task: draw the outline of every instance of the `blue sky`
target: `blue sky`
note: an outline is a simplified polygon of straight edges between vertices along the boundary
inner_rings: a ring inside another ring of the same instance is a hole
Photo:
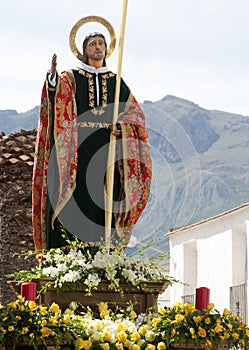
[[[249,2],[244,0],[129,0],[122,71],[122,76],[133,92],[139,102],[149,99],[153,101],[159,100],[168,94],[188,99],[207,109],[216,109],[249,115],[249,31],[248,26]],[[0,24],[1,54],[0,62],[1,90],[0,109],[15,109],[19,112],[24,112],[39,104],[41,90],[46,71],[49,67],[52,54],[56,52],[58,56],[58,70],[60,71],[77,66],[78,62],[69,49],[68,39],[71,28],[80,18],[89,15],[100,15],[112,23],[118,34],[120,25],[122,0],[69,1],[59,0],[47,1],[18,0],[0,1]],[[100,24],[90,24],[81,29],[77,40],[81,41],[87,33],[95,30],[102,31]],[[117,50],[108,61],[109,68],[116,72]]]

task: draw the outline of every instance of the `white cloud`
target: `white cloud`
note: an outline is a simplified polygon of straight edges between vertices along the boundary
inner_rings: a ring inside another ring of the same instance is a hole
[[[169,93],[192,100],[205,108],[225,110],[249,115],[249,104],[246,91],[249,91],[249,57],[247,19],[249,4],[246,0],[174,0],[157,0],[153,2],[149,0],[129,0],[122,75],[140,102],[146,99],[159,100]],[[52,55],[56,51],[58,55],[58,70],[63,70],[77,65],[77,60],[71,54],[68,43],[69,32],[77,20],[87,15],[100,15],[110,21],[119,32],[122,1],[108,0],[104,3],[98,0],[93,3],[76,0],[71,2],[58,0],[50,1],[46,0],[34,2],[30,0],[16,1],[10,0],[1,4],[0,23],[1,56],[0,60],[1,94],[0,109],[13,108],[21,112],[32,108],[39,103],[41,86]],[[115,72],[117,52],[109,60],[109,67]],[[87,25],[79,34],[83,36],[95,26]]]

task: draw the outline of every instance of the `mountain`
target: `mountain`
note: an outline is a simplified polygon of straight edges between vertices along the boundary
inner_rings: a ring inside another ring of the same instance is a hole
[[[153,103],[148,101],[141,105],[146,115],[147,127],[150,136],[153,156],[153,187],[150,202],[145,211],[141,225],[137,234],[141,238],[162,237],[170,227],[176,227],[199,221],[220,213],[249,201],[249,117],[225,112],[205,109],[192,102],[173,96],[168,95],[161,100]]]
[[[156,102],[144,101],[141,106],[145,113],[148,133],[150,138],[153,164],[153,177],[151,195],[147,206],[134,231],[135,235],[139,241],[145,244],[153,239],[154,251],[167,249],[168,240],[162,239],[170,227],[178,227],[210,217],[249,201],[249,117],[215,110],[207,110],[190,101],[173,96],[169,95]],[[0,111],[0,131],[7,133],[20,130],[21,128],[30,129],[37,127],[39,108],[35,108],[25,113],[19,114],[13,110]]]
[[[0,110],[0,133],[1,131],[7,134],[8,134],[14,131],[18,131],[22,129],[27,129],[27,130],[31,129],[36,128],[38,124],[39,114],[39,107],[37,106],[32,109],[24,113],[18,113],[16,112],[18,111],[9,109],[10,110]]]

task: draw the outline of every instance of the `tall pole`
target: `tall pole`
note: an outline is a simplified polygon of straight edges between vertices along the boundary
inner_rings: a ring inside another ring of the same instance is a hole
[[[116,138],[112,130],[110,137],[110,141],[107,166],[106,182],[105,205],[105,242],[108,249],[110,248],[111,236],[112,212],[113,193],[114,183],[115,159],[116,142]],[[114,102],[113,123],[114,129],[118,118],[119,102],[120,89],[121,75],[122,62],[124,41],[125,30],[128,0],[123,0],[122,13],[120,30],[120,34],[118,50],[118,57],[117,66],[116,81]]]

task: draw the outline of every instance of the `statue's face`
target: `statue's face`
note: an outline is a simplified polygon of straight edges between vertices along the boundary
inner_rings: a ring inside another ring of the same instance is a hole
[[[95,60],[102,60],[105,58],[106,52],[106,47],[105,42],[103,38],[98,36],[94,36],[96,37],[90,37],[87,43],[86,47],[86,51],[87,57],[92,59]]]

